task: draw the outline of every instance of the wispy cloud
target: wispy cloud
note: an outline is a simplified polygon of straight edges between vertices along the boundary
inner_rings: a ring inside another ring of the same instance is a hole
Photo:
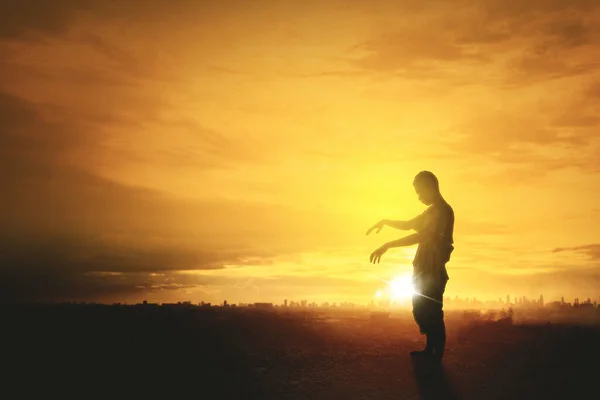
[[[590,244],[578,246],[568,247],[558,247],[553,249],[553,252],[557,253],[558,252],[570,252],[581,253],[587,255],[591,259],[595,261],[600,261],[600,246],[599,242],[594,244]]]
[[[598,70],[600,66],[593,56],[593,50],[600,42],[599,32],[595,27],[599,18],[594,14],[600,7],[587,0],[567,3],[535,1],[526,6],[510,1],[483,0],[463,3],[451,9],[444,9],[433,4],[430,8],[414,9],[398,5],[398,10],[406,11],[416,23],[410,24],[405,23],[390,32],[377,35],[353,48],[358,54],[351,64],[366,71],[391,73],[415,79],[425,79],[443,76],[456,79],[462,74],[466,74],[478,80],[485,79],[488,84],[512,87],[529,85],[543,81],[589,74]]]

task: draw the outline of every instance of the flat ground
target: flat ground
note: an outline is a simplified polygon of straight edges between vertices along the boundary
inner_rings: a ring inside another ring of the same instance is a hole
[[[19,399],[39,395],[83,398],[102,397],[228,399],[529,399],[600,398],[600,339],[599,328],[571,325],[506,325],[465,320],[461,313],[446,312],[448,336],[447,351],[441,369],[411,359],[408,352],[423,347],[424,339],[419,333],[409,313],[393,316],[389,320],[371,321],[369,315],[288,313],[236,309],[150,310],[131,307],[86,307],[47,306],[4,309],[3,340],[4,352],[3,392],[20,394]]]

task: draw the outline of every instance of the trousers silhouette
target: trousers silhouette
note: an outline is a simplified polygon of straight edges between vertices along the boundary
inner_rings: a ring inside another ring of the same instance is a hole
[[[417,278],[414,282],[415,289],[417,293],[413,295],[413,315],[422,335],[426,335],[426,350],[433,353],[436,357],[440,358],[443,356],[446,340],[446,332],[444,320],[443,303],[443,295],[446,287],[447,279],[435,282],[430,280]]]

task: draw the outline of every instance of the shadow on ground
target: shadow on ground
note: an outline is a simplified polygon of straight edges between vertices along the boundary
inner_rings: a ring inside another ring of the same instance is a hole
[[[452,383],[444,366],[440,364],[432,362],[422,357],[411,357],[411,361],[420,399],[425,400],[459,400],[460,397]]]

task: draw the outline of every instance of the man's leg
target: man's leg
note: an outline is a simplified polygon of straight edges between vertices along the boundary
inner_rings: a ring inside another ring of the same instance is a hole
[[[435,359],[441,360],[444,354],[445,349],[446,337],[446,333],[445,324],[442,318],[437,323],[432,329],[428,337],[432,350],[432,354]]]
[[[443,302],[443,294],[444,294],[447,281],[443,280],[441,286],[436,292],[433,297],[439,300],[439,303],[435,302],[435,310],[432,315],[431,331],[428,337],[433,353],[434,358],[441,362],[445,349],[446,337],[446,331],[444,319]]]
[[[428,333],[427,328],[427,312],[428,312],[426,303],[427,299],[415,293],[412,300],[413,308],[413,314],[415,321],[419,327],[420,333],[426,335],[427,339],[427,343],[425,349],[421,350],[415,350],[410,352],[411,355],[431,355],[432,351],[430,346],[430,342]]]
[[[446,334],[443,311],[443,294],[445,290],[446,282],[444,279],[440,284],[433,286],[421,286],[420,295],[413,296],[413,314],[422,334],[426,334],[426,346],[424,350],[410,352],[413,355],[431,355],[440,361],[443,355],[446,339]]]

